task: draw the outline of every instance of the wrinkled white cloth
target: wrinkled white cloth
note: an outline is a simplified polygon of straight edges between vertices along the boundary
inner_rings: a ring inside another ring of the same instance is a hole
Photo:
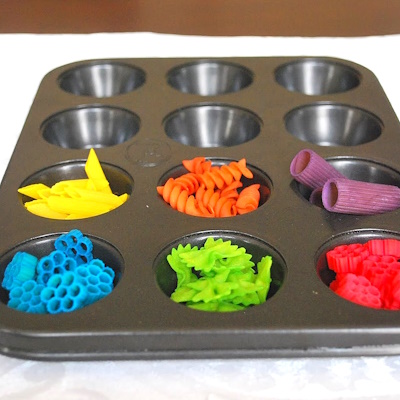
[[[331,359],[322,358],[310,359],[224,360],[148,361],[98,362],[60,362],[56,363],[24,361],[0,357],[0,399],[15,400],[76,399],[83,400],[134,399],[237,400],[334,400],[344,399],[395,400],[400,399],[400,357],[345,358]]]
[[[378,357],[218,360],[66,362],[37,362],[0,356],[0,399],[7,400],[30,399],[85,400],[100,399],[134,399],[238,400],[279,399],[309,400],[342,399],[395,400],[400,398],[400,356]],[[325,56],[342,58],[358,63],[369,69],[377,76],[397,115],[400,116],[400,77],[397,51],[400,47],[400,35],[354,38],[206,37],[144,33],[88,34],[84,35],[32,35],[26,34],[0,35],[0,119],[0,179],[4,173],[40,82],[47,72],[62,65],[81,60],[102,58],[171,57],[212,57]]]

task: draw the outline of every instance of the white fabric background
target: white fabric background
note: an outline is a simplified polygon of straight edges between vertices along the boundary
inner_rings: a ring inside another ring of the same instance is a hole
[[[14,400],[21,399],[80,399],[84,400],[99,399],[182,399],[193,400],[285,399],[306,400],[345,399],[394,400],[400,398],[400,355],[389,357],[320,358],[247,360],[126,361],[116,362],[46,362],[26,361],[0,356],[0,399]],[[342,58],[361,64],[376,74],[396,113],[400,117],[400,80],[398,54],[400,47],[400,35],[359,38],[288,38],[256,37],[204,37],[141,33],[117,33],[113,34],[68,35],[28,35],[24,34],[0,35],[0,178],[2,177],[41,80],[47,72],[64,64],[81,60],[97,58],[173,57],[286,56],[326,56]]]

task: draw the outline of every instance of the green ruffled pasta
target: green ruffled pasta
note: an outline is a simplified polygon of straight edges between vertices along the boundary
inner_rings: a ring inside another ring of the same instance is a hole
[[[182,261],[181,256],[185,253],[198,250],[196,245],[193,249],[189,243],[185,247],[179,243],[178,248],[173,248],[171,252],[167,257],[167,260],[172,269],[174,270],[177,275],[177,288],[188,283],[197,280],[197,275],[193,274],[191,269],[187,267],[187,264]]]
[[[171,253],[166,257],[170,267],[177,273],[177,287],[171,295],[172,300],[179,303],[184,303],[189,307],[200,310],[222,312],[242,310],[247,307],[265,302],[270,287],[271,277],[272,257],[267,255],[256,264],[251,260],[252,255],[247,253],[245,248],[234,245],[228,240],[208,238],[202,248],[188,244],[184,246],[180,244],[177,248],[172,249]]]

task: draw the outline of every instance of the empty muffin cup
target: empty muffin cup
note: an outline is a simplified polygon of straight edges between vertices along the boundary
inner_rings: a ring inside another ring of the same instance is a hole
[[[84,107],[62,111],[50,117],[42,124],[41,129],[43,137],[46,141],[61,148],[78,149],[99,148],[113,146],[127,141],[136,135],[140,127],[140,118],[133,113],[125,109],[121,108],[106,106],[87,106]]]
[[[306,59],[288,63],[277,68],[275,72],[275,78],[278,83],[289,91],[298,92],[308,95],[324,95],[345,92],[354,88],[360,84],[360,74],[354,69],[341,63],[325,60],[314,58],[316,59]]]
[[[191,307],[197,310],[216,311],[235,311],[235,305],[242,305],[236,309],[243,308],[243,304],[240,299],[235,300],[235,294],[232,288],[229,288],[229,282],[235,279],[239,286],[242,278],[247,274],[248,287],[252,293],[251,297],[257,293],[257,285],[250,283],[257,280],[257,274],[261,273],[261,269],[257,270],[257,265],[264,257],[269,256],[271,262],[268,281],[269,289],[266,296],[262,302],[256,301],[253,305],[263,304],[275,295],[281,287],[286,275],[286,265],[282,257],[275,248],[263,241],[251,235],[229,231],[205,231],[193,233],[180,238],[171,243],[157,255],[153,265],[157,283],[164,294],[170,298],[176,292],[177,286],[182,287],[185,283],[172,268],[168,260],[169,256],[176,249],[181,245],[187,249],[196,247],[202,249],[208,241],[214,244],[217,242],[219,246],[233,246],[241,249],[251,256],[250,260],[254,263],[254,270],[250,272],[248,268],[244,267],[245,263],[236,265],[231,268],[229,264],[229,256],[217,262],[211,269],[215,266],[220,274],[221,282],[226,290],[224,296],[219,296],[216,291],[211,290],[211,297],[205,301],[199,300],[198,304]],[[186,271],[190,279],[202,287],[207,280],[207,272],[190,268]],[[219,301],[223,303],[220,309],[216,306],[215,310],[210,305],[203,308],[204,303],[210,302],[215,305]],[[191,301],[181,301],[188,306]],[[223,268],[222,263],[226,263],[227,268]],[[263,290],[262,284],[258,290]],[[189,283],[188,288],[194,286]],[[200,289],[195,285],[195,290]]]
[[[181,144],[203,148],[216,147],[229,147],[245,143],[257,137],[261,129],[261,121],[256,115],[249,111],[235,106],[216,104],[202,104],[183,108],[174,112],[167,116],[164,122],[164,128],[168,137]]]
[[[197,94],[203,96],[211,96],[235,92],[243,89],[251,84],[253,80],[253,76],[250,70],[239,65],[220,61],[203,61],[201,62],[191,63],[178,66],[169,71],[167,78],[168,83],[174,88],[184,93]]]
[[[125,64],[115,62],[93,63],[95,62],[73,68],[63,73],[58,80],[60,88],[67,92],[80,96],[90,96],[100,98],[104,98],[131,92],[143,85],[145,81],[145,73],[139,68]]]
[[[290,134],[303,141],[313,143],[322,146],[355,146],[370,142],[378,138],[382,132],[382,122],[374,115],[368,111],[346,105],[338,104],[329,104],[321,103],[319,104],[305,105],[292,110],[284,117],[286,128]]]

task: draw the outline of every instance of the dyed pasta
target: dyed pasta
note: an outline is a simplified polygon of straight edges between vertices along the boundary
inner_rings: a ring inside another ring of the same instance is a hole
[[[182,163],[185,168],[190,172],[198,174],[201,174],[211,169],[212,162],[205,159],[205,157],[196,157],[190,160],[183,160]]]
[[[304,149],[297,153],[290,165],[290,172],[294,179],[312,189],[322,187],[327,180],[333,178],[343,178],[345,177],[323,158],[313,151],[312,150]]]
[[[242,310],[250,306],[261,304],[266,301],[272,280],[271,277],[272,257],[268,255],[264,256],[256,265],[252,260],[252,255],[248,253],[245,248],[232,244],[231,241],[209,237],[201,248],[189,245],[184,246],[180,244],[177,248],[172,249],[171,253],[167,256],[168,263],[177,275],[177,287],[171,295],[171,299],[176,302],[185,304],[191,308],[204,311],[222,312]]]
[[[320,207],[323,208],[322,195],[322,186],[321,188],[317,188],[312,191],[309,198],[310,203]]]
[[[94,149],[90,149],[88,157],[85,166],[85,171],[88,177],[90,182],[94,185],[95,190],[99,192],[112,193],[112,192],[109,186],[109,183],[103,171],[97,156]]]
[[[330,289],[340,296],[348,300],[361,305],[374,308],[380,308],[394,310],[400,310],[400,264],[399,260],[400,250],[400,241],[395,239],[387,238],[389,239],[373,239],[363,244],[361,243],[345,244],[337,246],[327,252],[326,257],[328,268],[335,272],[335,278],[329,285]]]
[[[253,211],[257,208],[260,199],[259,184],[253,184],[243,189],[238,198],[236,204],[237,210],[239,214],[244,214]]]
[[[345,177],[324,159],[311,150],[305,149],[297,153],[290,165],[290,172],[294,179],[306,186],[312,190],[309,201],[313,204],[326,209],[327,211],[346,214],[369,215],[373,215],[395,210],[400,207],[400,190],[397,186],[391,185],[352,180]]]
[[[96,154],[91,148],[85,167],[85,171],[88,178],[72,180],[66,180],[58,182],[51,187],[46,186],[42,183],[36,183],[18,189],[18,192],[34,200],[24,202],[25,208],[31,213],[45,218],[70,220],[71,219],[79,219],[91,217],[106,213],[120,206],[129,198],[128,194],[117,195],[112,193],[109,185]]]
[[[240,181],[242,175],[249,179],[253,178],[253,174],[246,166],[246,159],[242,159],[238,162],[232,162],[227,165],[223,165],[220,167],[212,167],[210,170],[198,175],[198,178],[201,184],[203,184],[208,189],[214,189],[216,186],[219,190],[223,188],[227,185],[229,185],[234,181]]]
[[[100,259],[93,257],[93,244],[89,237],[85,236],[77,228],[56,238],[54,248],[50,253],[38,258],[28,252],[17,252],[6,267],[1,286],[9,292],[9,299],[7,305],[12,308],[25,312],[39,314],[55,314],[77,310],[95,302],[108,295],[114,289],[115,272]]]
[[[214,191],[213,189],[206,189],[203,185],[198,189],[195,197],[198,203],[204,206],[211,215],[211,216],[222,217],[233,216],[237,214],[236,202],[239,197],[237,189],[243,185],[241,182],[236,181],[228,186],[222,190],[219,189]]]
[[[390,185],[356,181],[348,179],[330,179],[324,185],[322,193],[322,201],[325,208],[329,211],[340,213],[366,215],[378,214],[394,210],[400,207],[400,188]]]
[[[165,184],[157,187],[157,192],[172,208],[189,215],[205,217],[227,217],[254,211],[259,205],[260,199],[259,184],[251,185],[241,190],[244,184],[240,181],[243,176],[249,179],[253,178],[253,173],[247,168],[245,158],[237,162],[233,161],[226,165],[218,166],[212,166],[211,161],[207,161],[204,157],[197,157],[191,160],[184,160],[183,164],[189,172],[177,178],[169,178]]]

